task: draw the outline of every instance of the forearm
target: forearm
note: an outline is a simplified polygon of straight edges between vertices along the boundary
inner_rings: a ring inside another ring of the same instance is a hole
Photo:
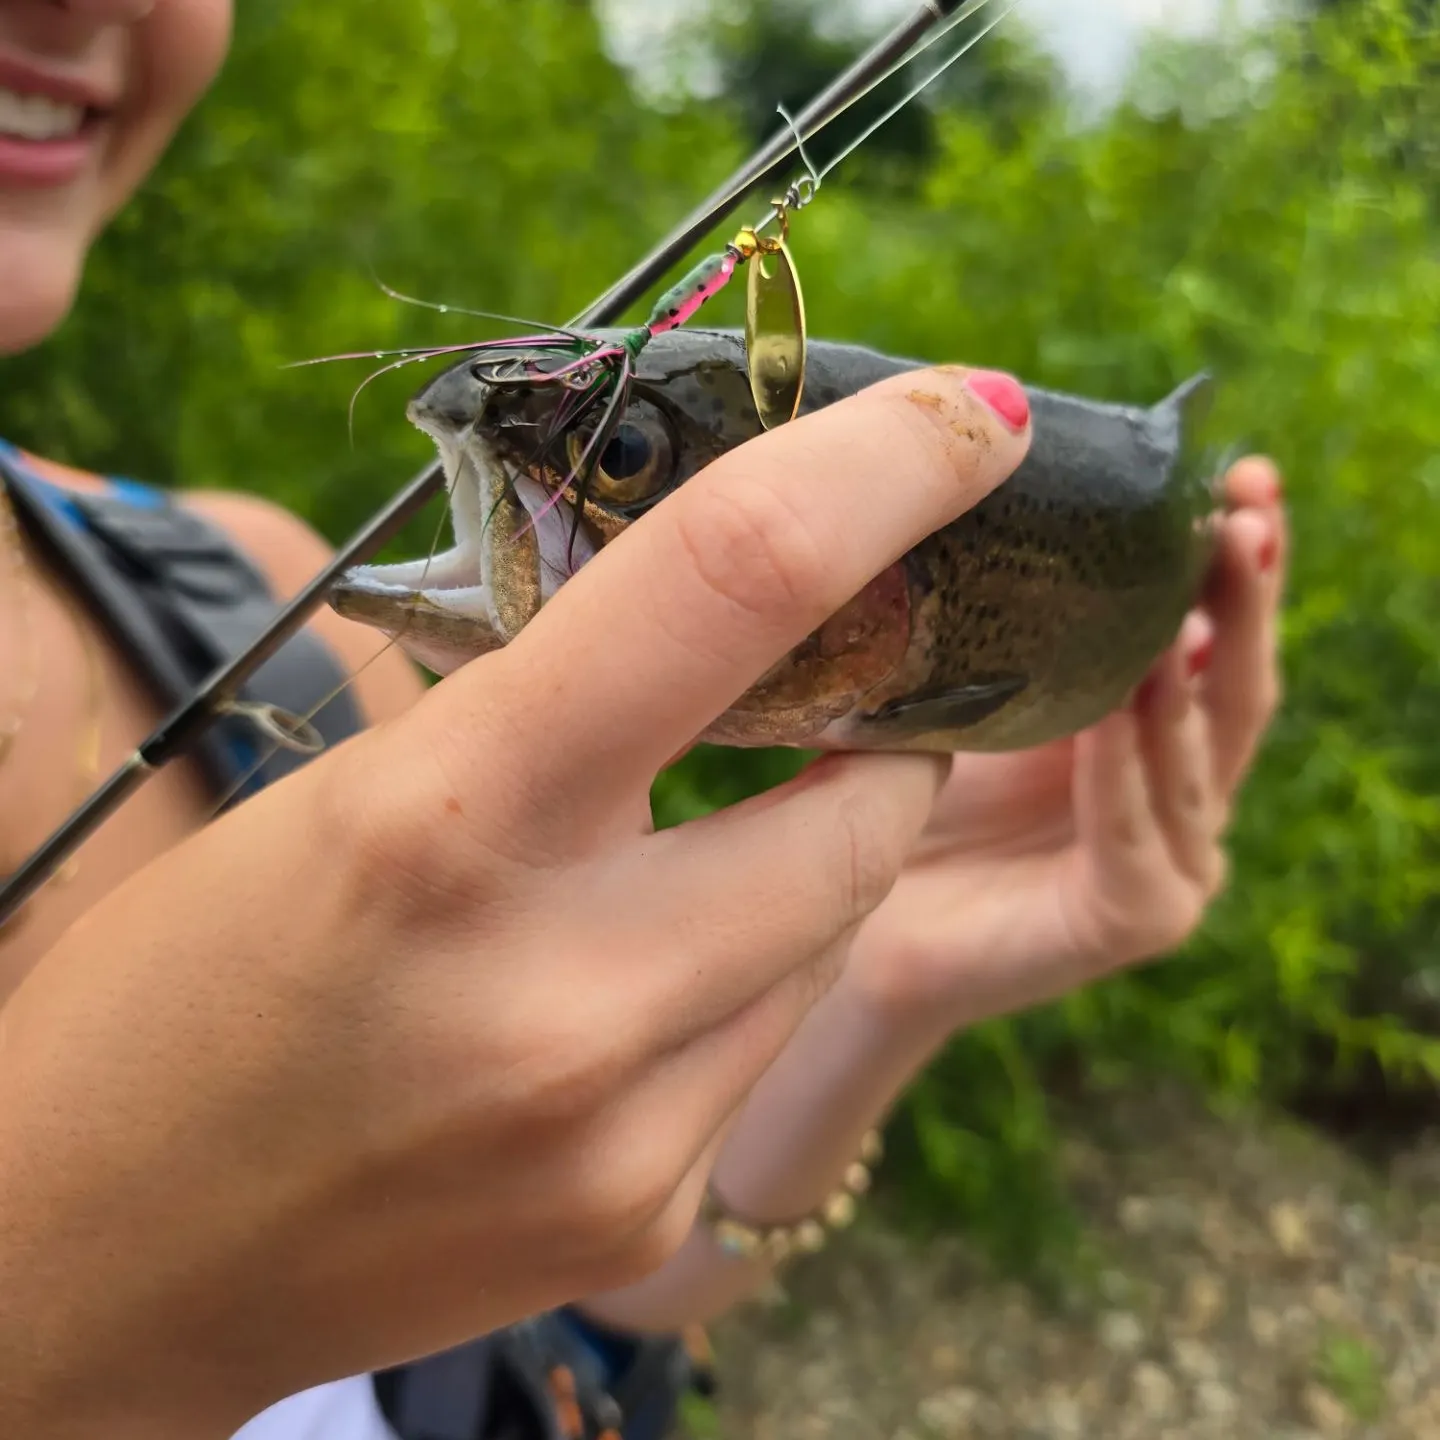
[[[286,1056],[265,1017],[292,1012],[304,1003],[303,977],[287,987],[267,962],[278,950],[275,933],[312,955],[342,902],[326,892],[327,875],[344,870],[325,850],[299,807],[283,825],[272,818],[281,786],[139,870],[71,926],[0,1009],[0,1433],[44,1440],[219,1440],[272,1398],[270,1374],[257,1362],[241,1301],[225,1290],[223,1263],[265,1232],[271,1217],[259,1199],[280,1192],[291,1156],[271,1137],[273,1080],[286,1075]],[[237,1207],[257,1196],[248,1216]]]
[[[879,1123],[901,1092],[945,1038],[949,1028],[936,1016],[908,1017],[885,1012],[843,978],[810,1015],[789,1046],[756,1087],[733,1126],[712,1173],[713,1188],[729,1210],[755,1227],[792,1223],[818,1210],[857,1158],[866,1132]],[[665,1330],[709,1320],[762,1288],[771,1270],[766,1261],[726,1255],[703,1226],[698,1225],[678,1254],[663,1268],[636,1285],[587,1299],[581,1309],[606,1324],[643,1331]]]
[[[214,1440],[229,1432],[217,1417],[178,1406],[165,1387],[137,1386],[110,1346],[94,1341],[89,1333],[95,1324],[133,1329],[140,1323],[123,1308],[101,1320],[110,1296],[77,1295],[74,1234],[54,1218],[56,1205],[35,1180],[33,1148],[17,1149],[15,1124],[0,1123],[0,1435],[43,1440]],[[0,1092],[12,1110],[16,1095],[6,1082],[13,1078],[0,1069]],[[144,1264],[132,1250],[130,1264]]]

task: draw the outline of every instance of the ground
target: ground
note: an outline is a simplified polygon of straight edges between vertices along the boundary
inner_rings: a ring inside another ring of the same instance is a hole
[[[1067,1141],[1066,1167],[1103,1264],[1081,1298],[1058,1310],[1021,1286],[991,1277],[959,1236],[919,1243],[871,1222],[784,1278],[784,1288],[725,1322],[713,1333],[722,1387],[714,1412],[692,1416],[689,1432],[738,1440],[1286,1440],[1440,1440],[1440,1135],[1376,1169],[1338,1145],[1279,1117],[1218,1118],[1188,1097],[1165,1094],[1108,1106],[1102,1140],[1094,1128]]]

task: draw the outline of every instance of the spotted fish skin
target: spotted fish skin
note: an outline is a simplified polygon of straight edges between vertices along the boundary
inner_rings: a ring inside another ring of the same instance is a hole
[[[877,745],[946,750],[1010,750],[1036,745],[1083,730],[1120,705],[1174,638],[1206,575],[1220,506],[1213,474],[1189,452],[1186,432],[1208,397],[1208,377],[1197,376],[1150,409],[1108,405],[1027,386],[1033,420],[1031,449],[1015,473],[981,502],[917,546],[905,559],[912,611],[911,647],[903,671],[854,710],[827,730],[826,742],[862,749]],[[872,374],[875,361],[856,357],[861,373]],[[915,368],[916,361],[894,362],[897,372]]]
[[[1214,473],[1197,454],[1193,434],[1208,399],[1209,380],[1199,375],[1150,408],[1109,404],[1026,386],[1032,417],[1032,447],[1017,470],[979,504],[916,546],[757,682],[702,738],[728,746],[797,745],[809,748],[995,751],[1026,748],[1077,733],[1119,706],[1173,639],[1199,592],[1213,551],[1218,504]],[[656,337],[643,353],[626,421],[664,447],[665,472],[641,499],[597,493],[585,502],[581,527],[591,554],[725,452],[759,434],[740,334],[687,328]],[[552,494],[564,475],[535,457],[534,438],[553,417],[554,398],[545,392],[491,391],[461,364],[439,375],[411,404],[411,418],[436,437],[449,472],[504,476]],[[336,589],[334,608],[384,629],[432,669],[494,648],[514,635],[451,612],[443,588],[407,606],[386,577],[408,567],[359,567]],[[811,413],[892,375],[924,370],[926,362],[886,356],[862,347],[811,340],[801,414]],[[914,402],[927,403],[921,374]],[[427,648],[422,632],[446,637]],[[877,504],[888,481],[876,475]]]

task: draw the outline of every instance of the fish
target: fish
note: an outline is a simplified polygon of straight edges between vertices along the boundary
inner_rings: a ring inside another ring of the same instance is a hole
[[[916,545],[764,674],[699,738],[728,747],[995,752],[1027,749],[1074,735],[1120,707],[1176,636],[1205,583],[1221,513],[1217,474],[1195,437],[1211,405],[1212,379],[1202,372],[1148,407],[1101,402],[1028,385],[1033,443],[1018,469],[978,504]],[[406,416],[437,445],[449,487],[453,546],[425,560],[351,567],[334,587],[328,601],[340,615],[374,627],[439,677],[509,643],[576,570],[706,466],[763,431],[747,378],[745,340],[738,332],[685,328],[657,335],[643,352],[623,416],[583,496],[563,488],[586,434],[566,429],[561,386],[495,386],[462,361],[439,373],[410,400]],[[927,366],[858,345],[810,339],[800,414],[812,413],[883,379]],[[877,503],[883,503],[884,474],[875,476]]]

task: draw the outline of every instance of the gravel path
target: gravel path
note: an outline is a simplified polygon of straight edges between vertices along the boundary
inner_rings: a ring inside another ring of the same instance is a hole
[[[1020,1287],[991,1280],[960,1240],[948,1239],[918,1247],[871,1225],[786,1277],[789,1288],[733,1317],[713,1334],[723,1388],[716,1413],[696,1418],[691,1432],[744,1440],[1229,1440],[1440,1440],[1440,1137],[1381,1175],[1327,1141],[1278,1120],[1220,1121],[1183,1098],[1170,1096],[1106,1105],[1107,1139],[1072,1137],[1066,1167],[1105,1263],[1093,1292],[1060,1315]]]

